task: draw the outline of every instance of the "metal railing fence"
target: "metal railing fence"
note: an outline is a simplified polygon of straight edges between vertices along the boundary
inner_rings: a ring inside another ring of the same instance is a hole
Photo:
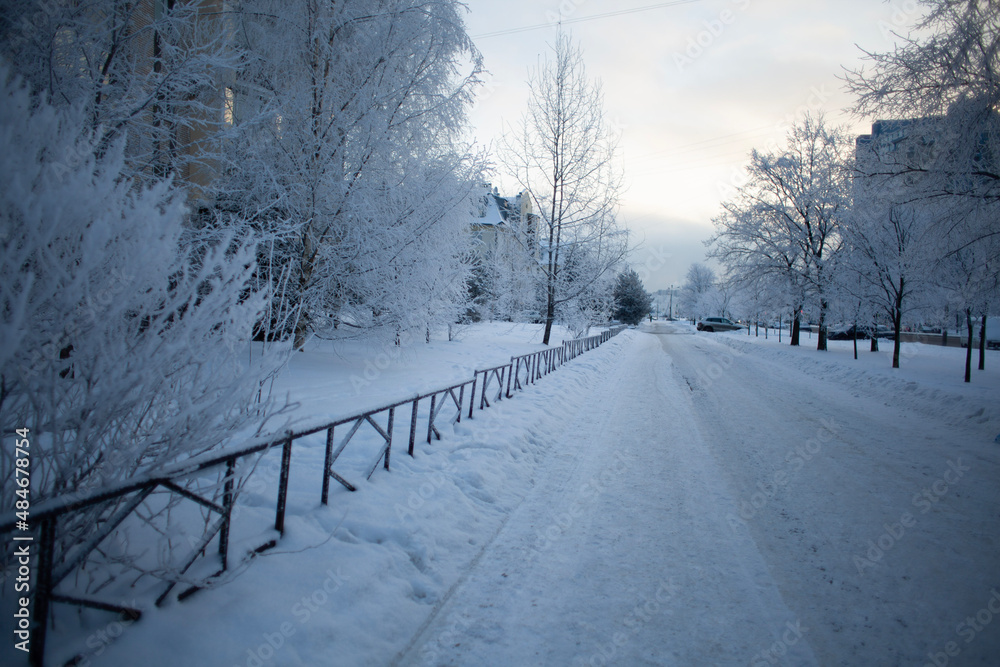
[[[31,542],[37,560],[31,620],[29,661],[32,665],[43,666],[46,638],[52,603],[57,602],[119,613],[131,620],[137,620],[143,612],[134,606],[55,591],[61,582],[67,579],[154,491],[162,490],[196,503],[216,516],[182,561],[176,578],[165,582],[154,604],[161,606],[186,573],[201,557],[208,557],[209,549],[216,537],[219,568],[209,579],[216,578],[228,569],[231,522],[237,491],[235,484],[237,464],[245,458],[280,448],[281,456],[274,525],[280,537],[284,532],[290,468],[295,440],[325,431],[326,441],[320,503],[328,505],[331,479],[353,492],[360,488],[333,467],[354,437],[364,428],[379,442],[375,456],[366,467],[368,480],[379,466],[390,468],[396,413],[410,406],[407,453],[414,457],[422,402],[429,401],[420,435],[429,443],[442,437],[439,426],[461,422],[463,414],[472,419],[478,402],[479,411],[515,394],[571,360],[611,339],[626,327],[620,325],[593,336],[563,342],[558,346],[511,358],[507,364],[475,371],[472,379],[347,417],[219,452],[213,452],[107,488],[48,499],[31,507],[31,535],[16,535],[13,539]],[[57,555],[55,551],[60,519],[70,514],[105,503],[110,507],[92,535]],[[185,481],[221,469],[225,471],[212,499],[181,484]],[[19,518],[13,513],[0,518],[0,534],[9,538],[19,530]],[[181,601],[204,586],[192,585],[176,595]],[[278,544],[275,538],[252,549],[258,554]],[[346,434],[336,430],[347,426]]]

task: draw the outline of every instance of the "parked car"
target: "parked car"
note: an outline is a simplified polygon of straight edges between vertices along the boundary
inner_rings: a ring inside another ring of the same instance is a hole
[[[744,329],[743,325],[735,323],[726,318],[718,317],[708,317],[698,321],[696,325],[697,330],[709,332],[739,330]]]
[[[829,328],[827,336],[828,340],[853,340],[855,336],[855,326],[848,327]],[[870,339],[871,335],[871,330],[866,327],[862,326],[857,328],[857,340],[864,340]],[[876,337],[890,340],[894,339],[894,333],[892,329],[879,329],[876,332]]]
[[[987,349],[996,349],[1000,350],[1000,317],[988,317],[986,331],[986,345]],[[973,345],[978,347],[981,329],[981,318],[975,318],[973,321]],[[966,348],[967,340],[963,331],[961,346]]]
[[[867,328],[851,326],[849,327],[841,327],[828,330],[828,340],[853,340],[856,334],[857,340],[866,340],[870,338],[870,334]]]

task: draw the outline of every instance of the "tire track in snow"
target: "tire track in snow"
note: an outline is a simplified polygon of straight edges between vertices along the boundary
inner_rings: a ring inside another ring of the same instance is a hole
[[[822,664],[922,664],[954,635],[954,626],[980,607],[998,581],[995,536],[998,529],[996,480],[999,466],[978,426],[965,428],[934,413],[915,414],[905,402],[894,408],[891,393],[877,397],[858,396],[838,381],[808,375],[795,367],[797,356],[735,351],[734,362],[698,392],[689,392],[693,411],[726,478],[743,500],[762,499],[746,523],[785,599],[810,629],[811,643]],[[730,353],[739,341],[671,336],[662,339],[681,376],[697,384],[705,368]],[[931,486],[959,458],[972,469],[923,513],[913,498]],[[821,443],[811,459],[789,464],[786,454],[819,434],[822,418],[833,418],[838,427],[834,439]],[[964,664],[989,664],[990,640],[980,637],[963,655]],[[902,530],[900,521],[909,512],[916,524]],[[778,472],[785,474],[781,484],[774,484]],[[871,548],[878,541],[888,549]],[[861,572],[855,558],[863,556]],[[776,493],[762,493],[769,485]]]

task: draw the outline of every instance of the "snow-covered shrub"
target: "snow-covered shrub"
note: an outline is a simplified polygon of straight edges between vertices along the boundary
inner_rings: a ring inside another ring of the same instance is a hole
[[[122,143],[100,151],[80,111],[56,110],[0,68],[0,239],[0,426],[4,440],[0,456],[1,510],[12,509],[14,480],[12,435],[16,429],[31,429],[31,484],[34,503],[53,496],[101,487],[221,445],[236,430],[261,425],[268,406],[254,403],[261,377],[275,367],[276,357],[248,361],[248,340],[265,298],[246,287],[253,270],[254,247],[231,237],[197,240],[184,223],[184,194],[166,181],[140,188],[123,176]]]

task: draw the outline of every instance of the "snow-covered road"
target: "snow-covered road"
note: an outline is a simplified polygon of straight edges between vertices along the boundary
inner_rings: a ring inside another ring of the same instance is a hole
[[[953,400],[921,399],[899,400],[917,387],[866,387],[789,370],[790,357],[770,359],[759,350],[742,347],[740,338],[662,336],[661,343],[673,361],[676,374],[690,387],[690,403],[709,450],[724,472],[725,483],[740,497],[733,523],[750,533],[785,601],[805,627],[814,654],[822,664],[996,664],[1000,656],[1000,630],[988,627],[993,611],[970,624],[964,623],[985,608],[1000,612],[1000,598],[990,603],[1000,584],[1000,469],[992,424],[976,406]]]
[[[994,664],[1000,653],[1000,633],[988,624],[1000,606],[998,554],[998,465],[988,425],[974,419],[927,417],[911,408],[887,406],[879,397],[798,371],[765,355],[744,353],[735,338],[670,334],[639,335],[604,382],[583,394],[538,474],[536,485],[396,661],[400,664],[631,664]]]

